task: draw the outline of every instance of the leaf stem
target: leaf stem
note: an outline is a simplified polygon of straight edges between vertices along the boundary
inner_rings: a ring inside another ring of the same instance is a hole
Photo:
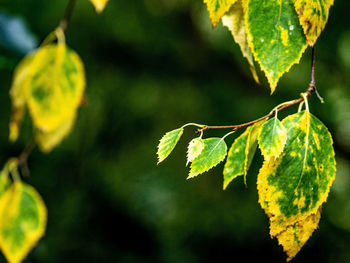
[[[24,176],[28,176],[29,175],[29,171],[27,163],[28,158],[31,153],[34,149],[36,144],[35,141],[34,137],[32,137],[22,152],[17,158],[18,161],[18,165],[21,169],[22,173]]]
[[[66,7],[64,16],[59,25],[59,27],[64,31],[62,32],[66,31],[70,21],[72,14],[73,11],[77,0],[68,0],[68,2],[67,7]]]

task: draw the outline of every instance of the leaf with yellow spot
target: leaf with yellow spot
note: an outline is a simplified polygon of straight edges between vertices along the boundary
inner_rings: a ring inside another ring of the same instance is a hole
[[[183,127],[176,129],[168,132],[162,137],[158,146],[158,152],[157,150],[158,160],[158,164],[167,158],[173,150],[181,137],[183,133]]]
[[[186,166],[191,162],[198,156],[199,156],[204,148],[204,144],[203,139],[199,138],[193,138],[195,139],[191,140],[188,146],[187,157],[187,161]]]
[[[279,120],[276,115],[275,118],[269,120],[262,126],[261,131],[258,138],[259,146],[263,155],[266,161],[272,158],[277,158],[282,152],[284,148],[285,144],[287,140],[287,131],[283,124]]]
[[[334,4],[334,0],[294,0],[295,6],[296,11],[299,17],[300,23],[302,26],[309,45],[313,46],[324,29],[326,24],[328,20],[329,12],[330,7]]]
[[[28,74],[33,57],[33,54],[29,54],[23,59],[21,61],[17,66],[15,70],[10,91],[10,95],[12,103],[12,110],[9,128],[10,133],[9,138],[12,142],[16,141],[18,137],[19,131],[19,127],[24,115],[26,107],[26,99],[24,87],[24,84]]]
[[[253,60],[253,57],[251,49],[248,45],[247,37],[246,33],[244,17],[244,10],[242,4],[242,0],[238,0],[231,8],[229,12],[224,16],[223,15],[222,21],[223,25],[227,27],[230,31],[235,41],[240,47],[241,51],[243,55],[248,61],[253,76],[255,81],[259,83],[258,75],[257,75]]]
[[[32,187],[19,181],[15,181],[0,199],[0,247],[9,263],[17,263],[21,262],[44,234],[46,228],[47,212],[44,202],[36,190]]]
[[[64,44],[59,44],[43,46],[34,54],[26,80],[24,89],[28,107],[33,121],[36,128],[44,132],[51,132],[55,130],[74,115],[81,101],[85,86],[85,76],[83,64],[78,55]]]
[[[244,180],[246,183],[246,175],[256,151],[257,145],[257,141],[260,130],[262,125],[265,121],[261,121],[247,128],[245,132],[241,134],[238,138],[236,138],[231,147],[228,154],[227,160],[225,164],[223,173],[224,177],[223,189],[225,190],[231,181],[239,176],[244,175]]]
[[[277,238],[290,260],[296,255],[318,226],[321,206],[326,200],[336,172],[334,153],[331,136],[324,124],[307,111],[304,111],[285,118],[282,123],[287,130],[287,141],[282,154],[276,159],[272,158],[265,161],[259,173],[257,183],[260,205],[264,209],[270,220],[270,234]]]
[[[192,161],[189,175],[187,179],[195,177],[211,169],[217,165],[225,159],[227,152],[227,146],[223,138],[209,138],[203,140],[204,147],[200,154]]]
[[[90,1],[95,7],[97,13],[101,13],[103,11],[107,4],[109,0],[90,0]]]
[[[216,26],[222,17],[229,11],[231,7],[237,0],[204,0],[205,4],[206,4],[213,27],[217,27]]]
[[[299,23],[298,15],[296,13],[293,0],[278,0],[274,1],[270,0],[247,0],[245,7],[245,21],[248,43],[252,50],[255,60],[259,63],[269,82],[272,94],[273,93],[281,76],[288,71],[296,63],[298,63],[303,53],[307,46],[306,40],[302,29]]]
[[[73,127],[76,118],[76,114],[74,114],[71,118],[67,120],[62,124],[54,130],[49,132],[45,132],[38,130],[36,132],[35,138],[38,145],[41,151],[45,153],[48,153],[54,149],[71,131]]]

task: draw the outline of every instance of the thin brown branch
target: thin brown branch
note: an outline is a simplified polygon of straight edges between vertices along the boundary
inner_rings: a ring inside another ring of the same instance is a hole
[[[64,16],[59,25],[59,26],[63,31],[67,31],[66,30],[69,24],[72,14],[73,11],[77,0],[67,0],[69,1],[66,8]]]
[[[205,126],[202,128],[197,130],[197,133],[201,133],[205,131],[205,130],[214,129],[228,129],[237,130],[241,128],[247,127],[272,116],[277,112],[281,111],[285,109],[298,104],[304,101],[303,95],[299,98],[294,100],[289,103],[282,105],[264,116],[252,121],[245,123],[236,125],[220,126]],[[307,99],[311,96],[313,92],[315,92],[320,101],[323,103],[323,99],[319,94],[315,85],[315,46],[313,46],[312,49],[311,70],[311,79],[307,89],[305,92]]]
[[[29,175],[29,170],[27,165],[27,161],[29,156],[34,149],[35,147],[35,141],[34,137],[32,137],[22,152],[18,157],[17,159],[18,161],[18,165],[21,169],[23,175],[25,176]]]

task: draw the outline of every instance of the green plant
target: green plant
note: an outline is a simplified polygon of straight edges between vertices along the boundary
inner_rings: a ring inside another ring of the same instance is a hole
[[[257,186],[260,204],[270,219],[270,235],[278,239],[287,255],[287,261],[291,260],[300,250],[318,226],[322,205],[327,199],[336,171],[332,138],[324,124],[309,112],[308,99],[314,92],[323,104],[323,98],[318,94],[315,82],[315,45],[328,20],[329,10],[334,0],[323,1],[319,0],[286,0],[282,1],[266,0],[205,0],[214,28],[220,20],[228,27],[241,49],[243,56],[247,58],[254,79],[259,82],[253,60],[257,61],[267,78],[273,93],[281,76],[297,63],[308,46],[312,47],[311,80],[301,98],[279,104],[266,115],[253,121],[238,125],[222,126],[211,126],[191,123],[164,134],[158,146],[158,164],[168,157],[181,137],[186,126],[196,126],[199,136],[191,141],[188,146],[187,163],[191,164],[188,178],[193,178],[209,170],[225,160],[223,186],[224,190],[236,177],[243,176],[244,180],[258,145],[264,157],[264,162],[257,178]],[[203,138],[203,134],[210,129],[226,129],[231,131],[221,138]],[[299,104],[298,111],[280,121],[277,114],[285,109]],[[228,151],[225,138],[243,128],[247,129],[237,137]]]

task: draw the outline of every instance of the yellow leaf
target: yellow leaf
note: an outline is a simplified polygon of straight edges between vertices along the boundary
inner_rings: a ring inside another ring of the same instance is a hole
[[[217,27],[216,26],[222,17],[229,11],[231,7],[237,0],[204,0],[205,4],[206,3],[209,14],[212,24],[213,27]]]
[[[21,262],[44,234],[46,228],[47,212],[45,205],[41,197],[33,187],[16,180],[0,199],[0,247],[9,263],[17,263]]]
[[[294,0],[295,6],[296,11],[299,17],[300,23],[302,26],[309,45],[313,46],[316,42],[322,31],[323,31],[328,20],[329,12],[330,7],[334,4],[334,0]]]
[[[83,64],[78,55],[72,50],[65,46],[65,44],[60,43],[53,45],[48,45],[41,48],[36,52],[32,60],[29,72],[25,82],[25,94],[30,114],[36,128],[41,131],[46,133],[54,131],[64,123],[73,117],[77,109],[80,104],[85,86],[85,76]]]
[[[103,11],[109,0],[90,0],[90,1],[95,7],[97,13],[101,13]]]
[[[36,136],[36,141],[41,151],[45,153],[49,153],[51,151],[69,134],[73,127],[76,117],[76,115],[72,115],[74,116],[67,120],[63,123],[63,124],[54,130],[49,132],[47,132],[37,131]]]
[[[10,132],[9,139],[13,142],[17,140],[19,132],[19,126],[23,118],[25,112],[26,102],[25,92],[24,88],[24,84],[28,74],[33,57],[33,54],[29,54],[23,59],[21,61],[15,69],[12,84],[10,91],[10,95],[12,103],[12,110],[10,122],[9,127]]]
[[[242,4],[242,0],[238,0],[231,8],[229,12],[224,17],[223,15],[222,21],[223,25],[227,27],[230,31],[235,41],[240,47],[243,56],[247,59],[250,66],[250,69],[254,79],[259,84],[259,80],[254,64],[253,59],[253,55],[251,49],[248,44],[247,36],[246,32],[244,16],[244,12]]]

